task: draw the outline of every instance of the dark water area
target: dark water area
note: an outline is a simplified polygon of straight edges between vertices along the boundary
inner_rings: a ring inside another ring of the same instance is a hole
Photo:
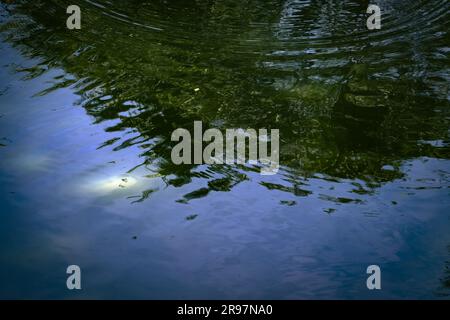
[[[317,0],[181,1],[58,0],[36,1],[0,1],[0,299],[28,298],[249,299],[381,299],[448,299],[450,294],[450,2],[446,0],[322,1]],[[171,160],[171,133],[178,128],[192,128],[195,120],[210,128],[263,128],[280,130],[280,171],[275,175],[261,176],[256,165],[175,165]],[[66,288],[66,267],[73,264],[82,268],[83,291],[71,291]],[[368,31],[366,25],[368,4],[378,4],[382,10],[382,30]],[[82,30],[68,30],[66,8],[75,3],[82,9]],[[366,268],[374,263],[382,269],[382,290],[368,290]]]

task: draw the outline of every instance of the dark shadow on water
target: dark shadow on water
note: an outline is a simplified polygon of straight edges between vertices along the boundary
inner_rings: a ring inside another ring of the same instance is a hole
[[[449,260],[447,260],[445,265],[443,274],[440,280],[441,282],[441,287],[436,291],[437,296],[444,297],[450,297],[450,244],[448,247],[449,256]]]

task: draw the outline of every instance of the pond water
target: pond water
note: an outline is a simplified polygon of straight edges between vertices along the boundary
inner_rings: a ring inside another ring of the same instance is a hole
[[[58,0],[38,1],[0,1],[0,299],[22,298],[259,299],[338,298],[342,299],[417,298],[448,298],[450,294],[450,56],[450,2],[445,0],[371,0],[382,8],[382,30],[369,31],[366,27],[368,1],[272,0],[133,1],[77,0],[82,12],[82,30],[66,29],[66,8],[75,1]],[[202,121],[206,128],[280,128],[280,171],[276,175],[262,176],[254,165],[174,165],[171,160],[171,133],[178,128],[192,128],[194,121]],[[81,266],[83,291],[66,289],[66,267],[73,264]],[[379,264],[382,274],[382,290],[367,290],[367,266]]]

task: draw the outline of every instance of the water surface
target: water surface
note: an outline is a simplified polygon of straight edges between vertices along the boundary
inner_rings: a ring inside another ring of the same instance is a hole
[[[77,1],[82,11],[82,30],[67,30],[65,9],[72,1],[24,1],[1,2],[0,47],[0,298],[257,298],[284,299],[309,298],[444,298],[449,296],[450,224],[450,156],[449,133],[450,107],[450,71],[449,2],[444,0],[375,1],[383,11],[382,29],[376,32],[365,29],[368,1],[271,0],[261,1]],[[177,128],[192,128],[194,121],[202,121],[206,128],[280,128],[280,172],[273,176],[260,176],[258,166],[174,165],[171,160],[171,133]],[[65,268],[73,263],[82,267],[82,292],[67,291]],[[366,268],[373,263],[382,268],[382,291],[366,290]]]

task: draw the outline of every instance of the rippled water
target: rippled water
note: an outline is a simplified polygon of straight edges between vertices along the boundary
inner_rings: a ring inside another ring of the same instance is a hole
[[[1,18],[0,121],[0,273],[2,298],[384,298],[434,298],[449,297],[450,159],[449,128],[450,113],[450,35],[450,1],[372,1],[382,8],[382,30],[369,32],[366,27],[368,1],[271,0],[259,1],[77,1],[82,11],[82,30],[67,30],[65,9],[73,1],[0,1]],[[192,128],[194,120],[201,120],[207,128],[280,128],[280,172],[274,176],[261,176],[257,167],[222,165],[175,166],[170,159],[172,133],[176,128]],[[65,289],[66,266],[78,263],[83,271],[83,291],[78,294]],[[366,268],[373,263],[381,266],[383,289],[377,292],[366,290]]]

